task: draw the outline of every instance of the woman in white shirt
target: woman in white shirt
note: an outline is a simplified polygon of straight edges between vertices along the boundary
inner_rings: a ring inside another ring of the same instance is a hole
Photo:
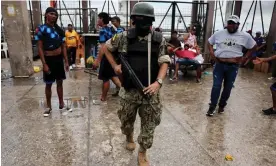
[[[184,42],[185,44],[189,44],[190,48],[194,48],[197,47],[197,42],[195,32],[196,34],[196,29],[194,26],[193,28],[188,31],[190,31],[189,35],[185,38],[184,37]]]

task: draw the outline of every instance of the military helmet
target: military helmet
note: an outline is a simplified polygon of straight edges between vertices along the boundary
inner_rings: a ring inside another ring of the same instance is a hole
[[[154,9],[153,6],[148,3],[144,2],[140,2],[136,3],[133,7],[131,14],[131,19],[134,16],[144,16],[153,18],[153,21],[155,21]]]

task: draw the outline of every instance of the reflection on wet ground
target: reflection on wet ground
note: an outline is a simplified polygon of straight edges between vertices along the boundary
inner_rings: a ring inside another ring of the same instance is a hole
[[[66,110],[59,110],[55,84],[52,88],[52,99],[53,111],[50,117],[44,118],[42,114],[45,106],[44,87],[41,73],[37,73],[29,79],[2,80],[1,114],[2,126],[1,151],[2,165],[35,165],[46,166],[53,165],[57,166],[80,165],[102,166],[113,165],[119,166],[126,165],[136,165],[137,159],[137,151],[129,152],[124,149],[124,137],[120,130],[120,122],[116,114],[119,104],[119,98],[109,95],[107,105],[92,105],[92,99],[99,99],[101,92],[101,83],[95,76],[85,73],[81,70],[67,72],[67,79],[64,83],[64,98],[67,106],[73,108],[72,112]],[[186,76],[173,83],[167,79],[162,89],[163,112],[161,124],[156,129],[153,147],[149,151],[149,157],[152,165],[160,166],[207,165],[240,165],[244,166],[263,165],[276,165],[276,135],[276,116],[264,116],[260,110],[271,106],[271,97],[268,86],[273,83],[266,79],[270,76],[245,69],[241,69],[234,88],[224,114],[216,115],[211,118],[205,116],[208,106],[212,82],[212,74],[205,74],[201,85],[195,83],[195,73],[191,72]],[[139,135],[140,121],[138,117],[135,123],[135,138]],[[234,161],[225,161],[225,154],[233,155]]]

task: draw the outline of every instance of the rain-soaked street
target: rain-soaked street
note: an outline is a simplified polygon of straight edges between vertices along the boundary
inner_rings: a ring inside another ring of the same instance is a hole
[[[107,105],[93,105],[92,100],[98,98],[101,93],[101,82],[94,76],[86,73],[82,70],[76,70],[67,73],[67,79],[64,83],[64,94],[65,102],[72,105],[72,112],[58,110],[58,98],[55,89],[57,85],[53,85],[53,111],[51,116],[47,118],[43,117],[43,110],[45,101],[44,92],[44,84],[42,80],[42,72],[34,74],[30,79],[7,79],[2,81],[1,114],[2,127],[1,150],[2,165],[9,166],[15,165],[20,166],[83,166],[87,165],[94,166],[133,166],[137,165],[137,149],[133,152],[125,151],[124,144],[125,139],[120,130],[120,122],[116,114],[119,103],[119,98],[113,97],[109,93]],[[161,124],[156,129],[153,147],[149,151],[150,165],[155,166],[197,166],[201,165],[208,166],[222,165],[245,166],[276,165],[276,116],[266,116],[262,114],[261,109],[270,107],[272,103],[269,87],[272,82],[267,79],[270,75],[255,72],[248,69],[241,69],[224,114],[217,114],[213,117],[206,117],[212,82],[212,74],[204,74],[202,85],[195,83],[195,73],[191,72],[184,78],[172,84],[167,79],[162,89],[163,112]],[[140,120],[138,115],[135,125],[135,138],[139,135]],[[227,154],[233,155],[234,161],[228,161],[224,159]],[[2,60],[2,68],[9,66],[8,60]],[[42,64],[37,60],[36,64]]]

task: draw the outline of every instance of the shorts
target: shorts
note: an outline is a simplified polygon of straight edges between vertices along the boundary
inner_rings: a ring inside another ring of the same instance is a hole
[[[99,79],[105,81],[103,82],[109,81],[112,77],[116,77],[117,76],[114,71],[114,70],[107,59],[106,58],[104,55],[101,61],[99,72],[99,76],[98,77]]]
[[[276,82],[272,84],[271,87],[272,90],[276,91]]]
[[[253,52],[252,55],[252,57],[261,57],[263,54],[263,52],[260,52],[256,51],[258,52]]]
[[[65,71],[64,68],[63,55],[59,55],[57,56],[45,56],[45,60],[47,65],[48,65],[50,72],[49,74],[44,72],[43,73],[43,79],[46,84],[51,84],[55,82],[55,81],[62,80],[66,79]]]
[[[193,67],[193,69],[198,69],[196,68],[200,67],[200,63],[198,61],[190,59],[185,58],[181,58],[179,59],[175,62],[180,64],[178,65],[192,65]]]

